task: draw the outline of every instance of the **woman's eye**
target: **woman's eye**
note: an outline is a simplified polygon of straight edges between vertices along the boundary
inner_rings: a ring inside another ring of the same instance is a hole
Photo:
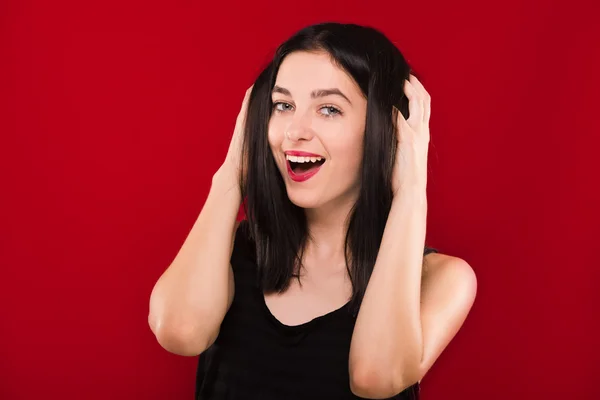
[[[275,110],[281,112],[286,111],[288,110],[284,107],[288,107],[286,106],[292,107],[289,104],[280,102],[275,102],[277,103],[274,103],[273,107]],[[282,107],[279,106],[283,106],[283,110]]]
[[[320,109],[324,110],[323,109],[327,110],[328,114],[323,114],[328,117],[332,117],[338,114],[342,114],[340,113],[342,112],[335,107],[331,106],[326,106]]]

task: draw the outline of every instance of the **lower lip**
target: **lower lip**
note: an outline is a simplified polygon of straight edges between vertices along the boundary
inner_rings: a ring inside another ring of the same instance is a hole
[[[287,160],[286,163],[288,174],[291,179],[296,182],[303,182],[309,179],[315,175],[321,168],[324,164],[324,163],[317,167],[312,169],[311,170],[301,174],[294,173],[290,166],[290,164]]]

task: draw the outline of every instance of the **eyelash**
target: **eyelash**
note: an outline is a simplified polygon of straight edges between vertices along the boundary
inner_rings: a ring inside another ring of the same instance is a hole
[[[321,108],[327,108],[335,110],[336,111],[332,114],[328,115],[322,115],[326,118],[332,118],[336,116],[337,115],[343,115],[343,113],[336,107],[332,105],[326,105],[322,107]],[[274,102],[273,105],[273,110],[277,113],[279,113],[286,112],[281,110],[277,109],[277,106],[280,104],[289,105],[290,107],[294,107],[288,103],[282,102]]]

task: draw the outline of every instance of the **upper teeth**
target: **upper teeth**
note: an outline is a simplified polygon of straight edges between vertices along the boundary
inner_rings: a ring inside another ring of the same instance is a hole
[[[298,156],[286,155],[286,160],[288,160],[292,162],[300,163],[309,162],[314,162],[321,161],[323,157],[308,157]]]

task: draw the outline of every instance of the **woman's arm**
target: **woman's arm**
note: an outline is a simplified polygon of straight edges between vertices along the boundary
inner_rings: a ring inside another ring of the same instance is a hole
[[[153,289],[150,299],[150,307],[148,319],[151,329],[161,346],[172,353],[188,356],[194,356],[200,354],[216,340],[221,323],[231,303],[234,293],[233,277],[230,260],[237,225],[236,220],[241,202],[241,197],[236,179],[226,178],[228,174],[221,170],[215,174],[209,194],[202,210],[180,250],[171,264],[158,280]]]
[[[420,315],[420,292],[424,244],[425,240],[427,204],[424,192],[408,192],[395,196],[387,221],[375,266],[368,284],[358,315],[352,338],[349,362],[351,381],[355,393],[361,397],[377,395],[382,391],[391,396],[395,394],[396,377],[410,380],[414,371],[410,370],[422,358],[423,348]]]
[[[176,354],[192,356],[200,354],[216,340],[223,319],[231,304],[234,294],[233,273],[230,262],[237,225],[236,221],[241,203],[242,145],[249,100],[253,86],[247,89],[241,106],[225,161],[213,177],[211,189],[201,212],[183,245],[172,263],[155,284],[150,299],[149,324],[159,343],[167,350]]]
[[[385,228],[377,259],[358,315],[351,343],[349,366],[352,391],[360,397],[381,398],[391,397],[420,380],[460,328],[473,303],[476,290],[475,274],[467,263],[457,258],[447,257],[425,275],[422,270],[426,231],[427,200],[426,195],[427,169],[427,156],[430,138],[429,125],[431,110],[431,97],[416,77],[411,75],[405,82],[405,93],[409,101],[409,118],[405,119],[402,113],[397,112],[396,131],[398,144],[392,176],[392,187],[394,198]]]
[[[377,260],[355,325],[350,352],[350,369],[352,390],[356,395],[367,398],[389,398],[420,381],[462,325],[474,301],[476,290],[476,278],[470,266],[459,258],[436,254],[431,255],[433,263],[428,264],[427,273],[422,271],[426,221],[426,208],[425,189],[399,193],[394,201],[387,222]]]

